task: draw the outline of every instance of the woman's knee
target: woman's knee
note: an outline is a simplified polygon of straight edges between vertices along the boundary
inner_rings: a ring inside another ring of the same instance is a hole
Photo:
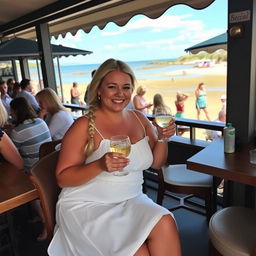
[[[160,231],[162,233],[170,233],[177,232],[177,228],[176,223],[173,217],[169,214],[165,215],[163,215],[156,225],[154,229],[157,231]]]

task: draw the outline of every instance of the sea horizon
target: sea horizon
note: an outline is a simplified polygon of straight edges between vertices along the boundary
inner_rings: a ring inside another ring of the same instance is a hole
[[[193,65],[155,65],[152,63],[158,62],[162,62],[171,61],[172,59],[157,59],[153,60],[128,61],[126,62],[131,68],[134,72],[137,80],[159,80],[168,79],[167,73],[177,70],[183,70],[188,69],[193,67]],[[99,67],[101,63],[99,64],[84,64],[60,65],[61,81],[63,85],[67,84],[71,84],[74,82],[86,84],[90,82],[91,78],[91,72]],[[36,67],[30,68],[31,79],[38,82],[38,73]],[[60,84],[59,74],[57,65],[55,69],[56,80],[57,84]],[[180,77],[177,77],[173,76],[174,77],[169,77],[175,79]],[[152,65],[150,68],[150,63]]]

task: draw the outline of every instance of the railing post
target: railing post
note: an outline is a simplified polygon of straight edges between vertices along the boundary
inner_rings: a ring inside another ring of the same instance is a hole
[[[190,139],[191,139],[195,140],[196,138],[196,131],[195,127],[192,127],[191,125],[190,130]]]

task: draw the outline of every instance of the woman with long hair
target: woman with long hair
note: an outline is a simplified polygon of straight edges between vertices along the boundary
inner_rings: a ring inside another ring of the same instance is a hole
[[[50,88],[45,88],[37,93],[36,96],[37,99],[40,107],[39,117],[43,119],[44,119],[48,126],[52,137],[52,140],[57,140],[62,139],[64,135],[69,128],[72,124],[73,123],[73,119],[70,112],[68,112],[61,102],[55,91]]]
[[[17,149],[9,137],[4,131],[2,128],[5,126],[8,118],[8,115],[6,110],[1,101],[0,99],[0,153],[3,158],[8,162],[12,164],[19,169],[23,169],[24,164],[22,159]]]
[[[181,256],[179,237],[174,217],[168,210],[156,204],[142,192],[143,170],[150,167],[158,169],[166,162],[167,154],[167,143],[161,138],[172,136],[175,132],[175,124],[172,120],[166,128],[157,127],[158,136],[147,118],[139,111],[124,108],[129,104],[134,87],[135,79],[133,72],[128,65],[121,61],[113,59],[107,59],[96,71],[89,87],[89,109],[87,115],[79,118],[75,122],[67,132],[62,141],[62,145],[56,170],[57,181],[62,190],[59,196],[56,213],[56,231],[47,252],[50,256],[61,255],[77,256],[90,255],[118,256],[123,255],[128,256],[157,255],[166,256],[171,254],[177,256]],[[131,143],[131,150],[128,157],[121,153],[115,152],[110,152],[110,137],[121,134],[129,136]],[[123,169],[128,172],[128,175],[116,176],[116,172]]]
[[[152,110],[153,116],[156,112],[160,112],[164,114],[168,114],[171,113],[171,110],[164,102],[161,94],[155,94],[153,98],[153,112]]]

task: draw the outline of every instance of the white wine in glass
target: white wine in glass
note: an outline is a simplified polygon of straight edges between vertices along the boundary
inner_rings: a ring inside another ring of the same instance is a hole
[[[126,135],[115,135],[117,136],[112,136],[110,140],[110,151],[113,152],[121,153],[125,155],[127,158],[130,153],[131,147],[131,143],[129,137]],[[128,174],[128,172],[123,170],[120,170],[112,173],[115,175],[118,176],[123,176]]]
[[[163,110],[158,110],[156,111],[154,117],[155,115],[155,118],[156,124],[162,128],[164,128],[168,127],[170,122],[173,118],[172,114],[170,110],[165,109]],[[164,140],[168,141],[168,138],[164,138]]]
[[[162,127],[163,128],[167,127],[172,119],[173,119],[173,117],[171,113],[171,111],[167,110],[160,110],[155,112],[155,120],[158,126]]]

